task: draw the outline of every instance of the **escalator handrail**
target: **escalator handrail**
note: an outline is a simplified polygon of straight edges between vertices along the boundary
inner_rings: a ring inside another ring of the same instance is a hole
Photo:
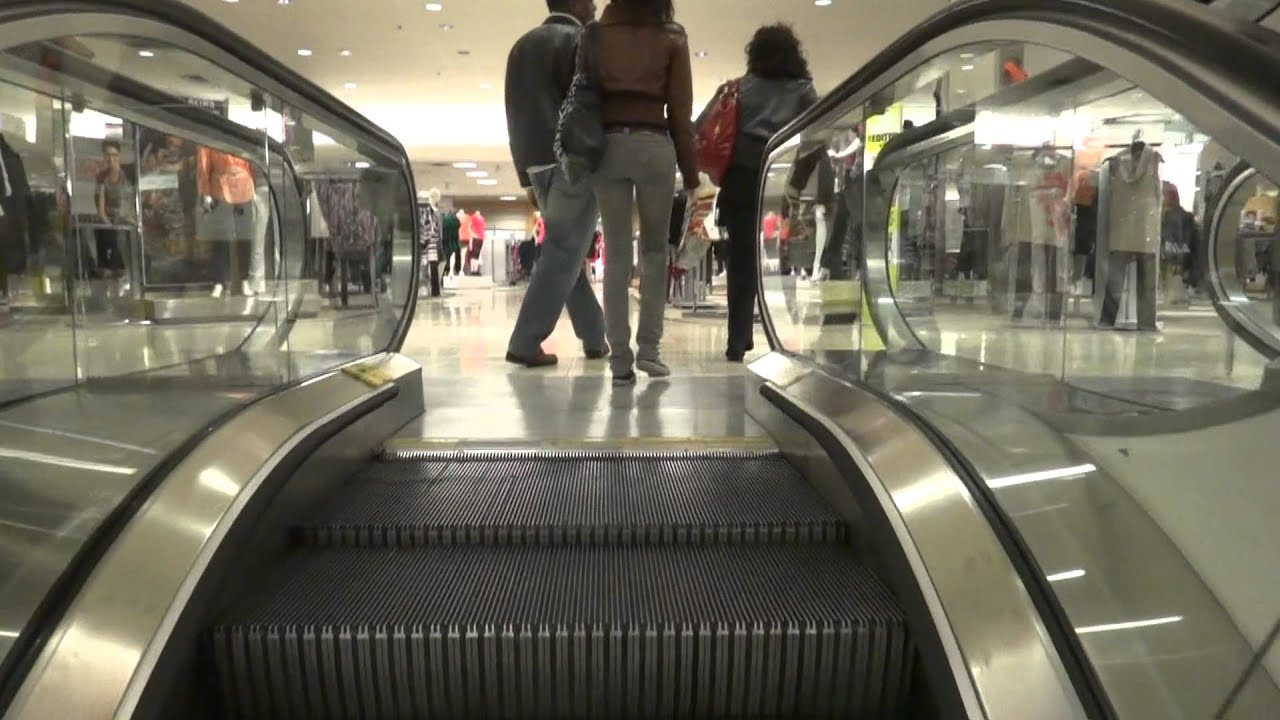
[[[184,3],[167,0],[0,0],[0,25],[60,15],[83,13],[123,15],[158,22],[193,36],[250,67],[264,79],[291,95],[290,104],[299,104],[309,115],[349,128],[378,142],[380,152],[398,160],[402,174],[411,195],[410,201],[416,200],[416,188],[411,163],[403,146],[394,136],[319,86],[207,15]],[[407,302],[385,351],[398,351],[403,345],[415,314],[419,284],[419,263],[414,262]],[[415,212],[410,214],[414,225],[412,235],[414,258],[422,255]],[[33,42],[43,38],[29,38]]]
[[[1215,311],[1232,332],[1244,339],[1251,348],[1271,361],[1280,358],[1280,336],[1273,332],[1268,332],[1238,306],[1222,277],[1217,252],[1217,247],[1223,225],[1227,220],[1225,213],[1233,196],[1244,184],[1258,175],[1256,170],[1242,161],[1228,174],[1226,183],[1216,205],[1206,219],[1207,228],[1204,237],[1207,242],[1207,264],[1208,286]]]
[[[1129,45],[1160,45],[1171,48],[1166,55],[1188,66],[1200,65],[1223,77],[1256,77],[1259,66],[1280,62],[1280,48],[1274,44],[1276,35],[1251,23],[1226,17],[1211,9],[1168,0],[1058,0],[1052,4],[1037,0],[960,0],[924,21],[883,50],[779,132],[767,146],[766,156],[815,122],[839,108],[866,87],[882,80],[892,69],[931,42],[955,30],[980,23],[1001,20],[1024,20],[1049,21],[1086,30],[1103,29],[1108,39],[1129,40]],[[1242,117],[1280,140],[1280,96],[1275,95],[1273,79],[1261,78],[1250,86],[1255,92],[1246,104],[1228,93],[1210,91],[1210,98],[1226,113]],[[1261,112],[1258,103],[1274,113]]]

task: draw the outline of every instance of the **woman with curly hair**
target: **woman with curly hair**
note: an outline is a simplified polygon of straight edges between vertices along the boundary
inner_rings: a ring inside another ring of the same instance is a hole
[[[802,45],[791,27],[785,24],[774,24],[760,28],[746,48],[747,72],[739,81],[738,96],[739,115],[737,136],[731,165],[723,180],[718,200],[721,224],[728,229],[727,285],[729,310],[726,358],[732,362],[742,362],[746,353],[754,349],[754,314],[757,296],[756,273],[758,239],[756,235],[758,212],[756,205],[765,157],[765,147],[772,136],[818,101]],[[698,127],[715,103],[714,99],[697,122]]]

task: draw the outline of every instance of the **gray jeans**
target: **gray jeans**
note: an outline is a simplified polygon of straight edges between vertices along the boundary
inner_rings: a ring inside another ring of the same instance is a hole
[[[582,265],[595,232],[596,204],[589,183],[583,181],[574,186],[557,167],[533,174],[530,178],[545,222],[546,236],[509,343],[508,352],[524,358],[531,358],[539,352],[541,344],[551,335],[563,311],[567,309],[576,334],[587,350],[599,350],[605,347],[604,316]]]
[[[633,271],[632,220],[635,207],[639,209],[641,302],[637,333],[638,357],[644,360],[658,360],[663,330],[668,270],[668,238],[674,194],[676,156],[673,143],[667,136],[654,133],[609,133],[604,158],[594,178],[595,190],[601,213],[605,246],[604,306],[608,339],[612,349],[611,365],[614,375],[631,373],[637,356],[631,348],[630,305],[629,289]]]

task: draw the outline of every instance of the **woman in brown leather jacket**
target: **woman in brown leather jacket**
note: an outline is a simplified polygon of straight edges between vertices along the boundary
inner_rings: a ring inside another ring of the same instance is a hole
[[[688,190],[698,186],[697,162],[692,125],[692,76],[687,34],[674,20],[672,0],[611,0],[598,24],[584,38],[581,52],[590,54],[602,92],[602,112],[606,133],[606,153],[593,181],[603,223],[606,255],[604,304],[615,386],[634,385],[636,368],[655,378],[671,374],[660,356],[668,270],[668,228],[674,193],[673,178],[678,167]],[[632,351],[629,306],[629,289],[633,270],[632,221],[634,208],[639,209],[641,299],[636,354]]]

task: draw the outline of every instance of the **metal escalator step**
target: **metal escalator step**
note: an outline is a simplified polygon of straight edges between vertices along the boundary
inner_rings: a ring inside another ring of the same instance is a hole
[[[782,457],[775,453],[653,454],[615,453],[563,453],[533,456],[489,453],[444,463],[437,460],[374,463],[334,497],[318,516],[297,529],[304,543],[315,546],[406,547],[465,544],[541,545],[619,545],[783,542],[798,543],[838,543],[846,541],[847,525]]]
[[[901,613],[882,583],[841,548],[832,546],[723,545],[702,547],[569,548],[459,547],[404,550],[338,549],[300,553],[264,597],[215,628],[211,639],[215,665],[222,681],[227,718],[617,717],[902,717],[914,655]]]

